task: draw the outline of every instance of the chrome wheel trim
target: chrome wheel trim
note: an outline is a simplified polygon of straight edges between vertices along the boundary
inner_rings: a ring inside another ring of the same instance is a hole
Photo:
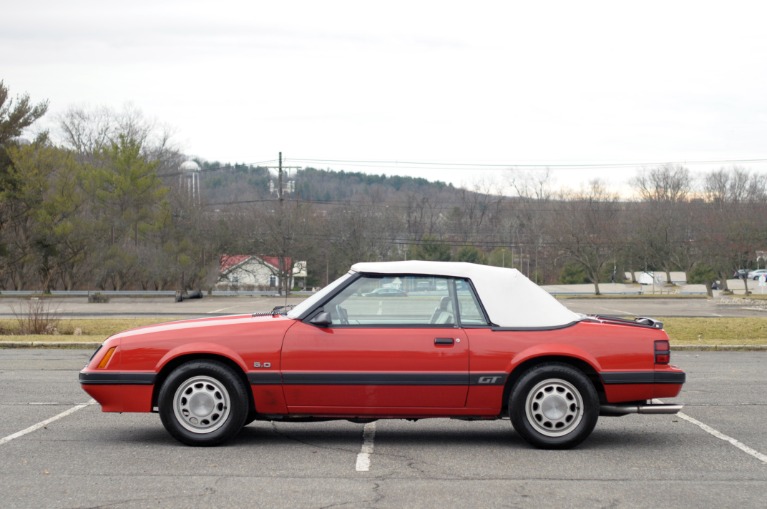
[[[529,392],[526,399],[525,408],[526,417],[531,426],[539,433],[548,437],[559,437],[567,435],[577,428],[583,418],[584,412],[583,397],[571,382],[560,379],[547,379],[536,384]]]
[[[217,379],[207,376],[195,376],[184,381],[175,392],[173,400],[173,408],[175,416],[180,425],[192,433],[205,434],[213,432],[225,424],[229,416],[231,406],[229,393],[225,386]]]

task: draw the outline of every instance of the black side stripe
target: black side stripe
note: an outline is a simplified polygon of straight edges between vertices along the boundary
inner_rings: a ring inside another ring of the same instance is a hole
[[[469,380],[468,373],[448,374],[442,373],[426,374],[404,373],[283,373],[283,380],[286,385],[448,385],[467,385]]]
[[[263,371],[259,372],[252,372],[247,374],[248,380],[251,385],[278,385],[282,384],[282,378],[280,373],[275,371]]]
[[[252,372],[247,374],[249,383],[253,385],[277,385],[281,384],[292,385],[418,385],[422,386],[487,385],[504,385],[508,376],[504,373],[487,373],[483,374],[449,373],[306,373]],[[684,384],[686,380],[686,373],[645,371],[647,372],[604,372],[599,374],[606,385],[657,384]],[[118,372],[96,373],[82,373],[78,374],[80,383],[86,385],[154,385],[156,377],[156,373],[122,373]]]
[[[291,372],[282,374],[282,382],[286,385],[384,385],[437,386],[475,385],[503,385],[506,380],[506,373],[473,374],[463,373],[310,373]],[[252,373],[248,375],[251,384],[280,384],[279,373]]]
[[[117,372],[95,373],[86,373],[80,372],[79,377],[80,383],[84,385],[153,385],[156,378],[156,373],[121,373]]]
[[[648,372],[619,372],[601,373],[600,375],[606,385],[627,384],[625,385],[636,384],[683,384],[686,380],[686,373],[664,372],[646,371]]]

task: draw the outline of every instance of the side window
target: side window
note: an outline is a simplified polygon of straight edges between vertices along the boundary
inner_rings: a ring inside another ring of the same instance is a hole
[[[449,289],[449,279],[442,277],[408,275],[410,276],[367,276],[359,278],[323,306],[325,311],[329,313],[333,324],[356,326],[453,326],[456,322],[455,312]]]
[[[477,298],[471,285],[468,280],[456,280],[456,292],[459,304],[461,325],[488,325]]]

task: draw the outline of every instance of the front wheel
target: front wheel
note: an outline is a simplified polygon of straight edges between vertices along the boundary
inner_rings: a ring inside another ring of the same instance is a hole
[[[217,445],[235,436],[244,426],[249,410],[247,390],[243,382],[228,366],[216,361],[191,361],[180,366],[171,373],[163,384],[158,397],[160,417],[165,428],[175,438],[186,445],[205,446]]]
[[[588,378],[579,370],[569,365],[556,363],[550,363],[536,366],[525,372],[512,389],[509,404],[509,413],[513,427],[526,441],[537,447],[547,449],[562,449],[574,447],[590,435],[596,424],[599,412],[599,401],[595,388]]]

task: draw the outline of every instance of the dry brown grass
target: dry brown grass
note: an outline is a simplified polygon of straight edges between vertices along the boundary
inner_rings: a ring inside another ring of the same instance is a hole
[[[767,345],[767,318],[753,317],[726,317],[696,318],[669,317],[661,319],[673,345]]]
[[[159,320],[155,318],[105,318],[101,319],[60,319],[56,325],[56,329],[49,334],[28,334],[20,328],[17,320],[11,319],[0,319],[0,343],[5,342],[99,342],[116,333],[133,328],[171,320]]]

